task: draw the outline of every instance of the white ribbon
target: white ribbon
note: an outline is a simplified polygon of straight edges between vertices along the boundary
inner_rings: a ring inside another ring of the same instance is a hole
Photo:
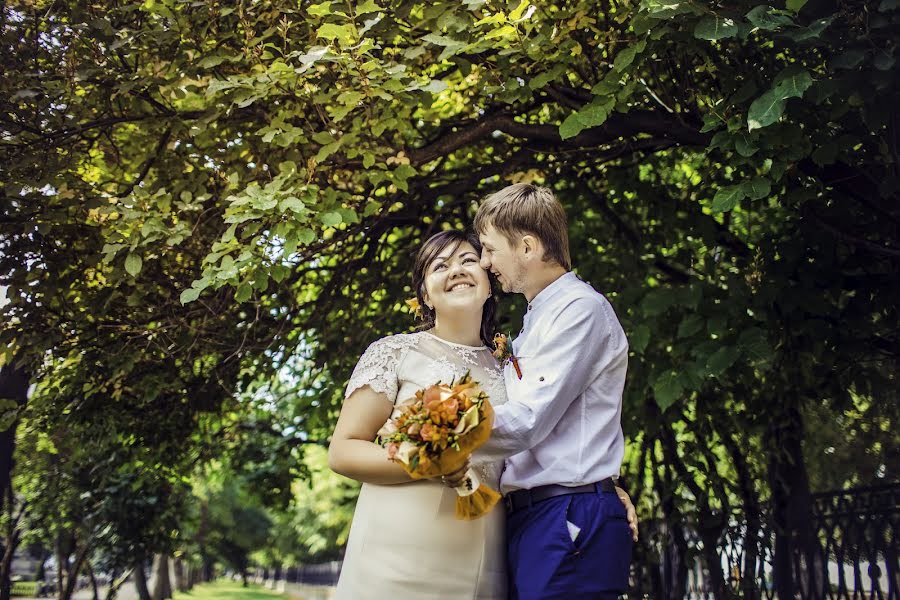
[[[477,474],[473,469],[469,468],[466,473],[466,476],[460,485],[454,488],[454,489],[459,496],[464,497],[471,495],[477,491],[481,483]]]

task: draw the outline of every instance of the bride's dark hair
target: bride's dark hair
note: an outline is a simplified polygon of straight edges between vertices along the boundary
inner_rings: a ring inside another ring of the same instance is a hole
[[[476,233],[457,230],[451,230],[438,233],[430,237],[419,250],[415,258],[412,277],[413,288],[420,306],[423,322],[419,330],[430,329],[435,325],[435,311],[427,306],[424,301],[426,271],[431,262],[436,258],[447,248],[452,246],[451,254],[455,253],[457,248],[464,242],[468,242],[480,255],[482,247]],[[496,303],[494,291],[494,279],[492,274],[487,273],[492,292],[491,296],[484,302],[480,331],[480,336],[484,345],[493,346],[493,337],[496,325]]]

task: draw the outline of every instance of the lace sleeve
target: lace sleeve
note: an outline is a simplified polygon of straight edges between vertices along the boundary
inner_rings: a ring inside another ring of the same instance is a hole
[[[398,393],[399,383],[397,373],[397,369],[403,349],[407,344],[400,338],[403,336],[392,336],[375,341],[368,347],[359,360],[347,384],[345,392],[345,399],[358,389],[367,385],[375,391],[386,395],[390,401],[394,402]]]

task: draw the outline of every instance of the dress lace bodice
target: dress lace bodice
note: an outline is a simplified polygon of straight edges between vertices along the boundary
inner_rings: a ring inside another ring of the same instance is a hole
[[[448,383],[470,372],[474,380],[479,382],[495,407],[507,401],[501,368],[487,346],[467,346],[446,341],[426,331],[389,336],[373,342],[363,354],[354,370],[345,390],[345,398],[358,389],[367,385],[375,391],[383,394],[394,404],[413,396],[417,390],[439,382]],[[490,485],[496,486],[499,479],[499,465],[487,465],[482,474]]]

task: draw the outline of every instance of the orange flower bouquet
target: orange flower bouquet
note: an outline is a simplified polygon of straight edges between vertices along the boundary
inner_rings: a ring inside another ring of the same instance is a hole
[[[413,397],[399,404],[399,414],[387,422],[378,433],[376,441],[387,448],[390,459],[402,465],[413,479],[432,478],[460,471],[474,450],[486,442],[490,435],[493,418],[493,411],[487,395],[467,372],[460,380],[446,384],[439,383],[417,391]],[[478,480],[477,476],[470,470],[464,484],[457,488],[456,517],[463,520],[474,520],[488,513],[500,499],[499,493]]]

